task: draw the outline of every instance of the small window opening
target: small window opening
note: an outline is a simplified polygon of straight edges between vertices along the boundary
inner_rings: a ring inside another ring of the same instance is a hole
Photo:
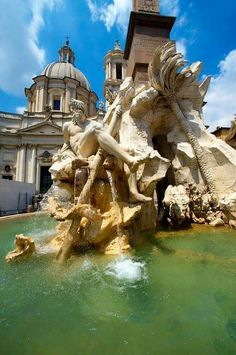
[[[118,79],[122,79],[122,64],[121,63],[117,63],[116,66],[116,78]]]
[[[60,97],[54,97],[53,102],[53,110],[60,110]]]
[[[11,180],[13,180],[13,176],[11,175],[2,175],[2,179]]]

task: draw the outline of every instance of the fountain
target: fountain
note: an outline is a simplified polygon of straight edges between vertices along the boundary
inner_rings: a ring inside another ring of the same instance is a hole
[[[131,78],[127,77],[121,86],[118,94],[113,103],[108,109],[102,124],[96,121],[96,117],[87,118],[85,104],[81,101],[72,99],[70,105],[73,120],[64,125],[64,144],[50,169],[54,183],[47,200],[47,209],[50,215],[60,222],[59,227],[60,232],[52,242],[57,243],[58,251],[56,258],[60,263],[70,258],[72,254],[96,248],[106,254],[120,254],[131,250],[131,241],[134,235],[137,239],[142,232],[155,230],[157,217],[154,201],[154,190],[159,195],[164,194],[163,205],[167,222],[173,225],[181,226],[193,222],[236,226],[236,155],[235,150],[209,133],[205,127],[202,115],[202,108],[210,80],[207,76],[201,83],[197,80],[201,69],[200,61],[186,67],[183,55],[176,52],[174,44],[170,42],[157,48],[152,62],[149,66],[149,83],[140,85],[135,84]],[[166,187],[156,187],[164,178],[166,182]]]

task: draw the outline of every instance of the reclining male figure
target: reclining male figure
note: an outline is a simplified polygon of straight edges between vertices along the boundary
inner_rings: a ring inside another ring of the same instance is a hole
[[[85,106],[84,102],[77,100],[72,100],[70,104],[70,108],[73,113],[72,121],[65,123],[63,127],[64,143],[59,155],[57,157],[63,164],[63,159],[66,164],[79,162],[86,164],[88,158],[96,153],[99,147],[109,154],[112,155],[126,164],[129,168],[131,172],[135,172],[138,168],[138,166],[144,162],[141,158],[134,157],[127,153],[105,129],[102,124],[99,123],[92,119],[88,119],[85,112]],[[57,160],[50,169],[51,174],[55,177],[57,173]]]

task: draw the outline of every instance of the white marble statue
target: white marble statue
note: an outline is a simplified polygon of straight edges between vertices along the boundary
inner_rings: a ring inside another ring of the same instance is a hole
[[[123,113],[118,132],[118,138],[121,144],[128,153],[135,156],[140,156],[144,162],[139,168],[137,173],[133,173],[126,165],[124,168],[128,179],[130,194],[130,202],[146,202],[152,200],[153,194],[157,181],[161,180],[166,174],[166,172],[170,164],[169,160],[162,157],[153,147],[150,127],[148,125],[145,119],[145,115],[149,113],[153,102],[159,93],[153,88],[147,87],[142,85],[135,90],[135,86],[132,77],[127,77],[121,87],[119,93],[114,102],[109,108],[104,122],[107,123],[111,120],[112,114],[118,104],[120,105]],[[137,189],[139,184],[140,191]]]
[[[88,167],[88,174],[73,208],[62,214],[60,202],[51,214],[61,220],[72,221],[66,229],[62,237],[63,242],[57,257],[59,261],[69,258],[74,249],[93,247],[116,252],[120,250],[120,240],[113,232],[120,229],[124,242],[122,250],[130,250],[129,238],[138,231],[153,230],[156,225],[157,215],[154,204],[154,194],[156,189],[159,204],[168,208],[171,223],[180,225],[185,222],[212,223],[217,218],[217,224],[227,223],[236,226],[235,207],[236,179],[236,153],[234,149],[208,132],[204,124],[202,113],[204,98],[210,82],[209,77],[200,83],[197,78],[201,69],[201,63],[197,62],[187,67],[182,55],[177,53],[174,43],[170,42],[156,50],[153,60],[149,67],[149,82],[142,85],[133,82],[132,78],[125,79],[113,103],[108,107],[103,124],[98,122],[96,118],[87,118],[85,104],[78,100],[72,100],[70,106],[72,114],[72,121],[65,124],[63,128],[64,136],[64,144],[50,170],[54,180],[67,181],[72,187],[76,174],[82,166]],[[116,158],[112,168],[104,162],[108,155]],[[113,173],[114,179],[108,181],[105,169]],[[199,191],[204,191],[205,196],[199,196]],[[114,189],[118,198],[117,202],[114,197]],[[194,211],[199,204],[199,211]],[[162,180],[157,189],[156,184]]]
[[[234,192],[236,183],[236,154],[234,149],[224,142],[208,132],[203,120],[202,111],[204,100],[210,81],[210,77],[206,77],[201,83],[197,80],[202,67],[202,62],[196,62],[187,67],[182,54],[176,52],[175,44],[170,42],[165,45],[157,48],[152,62],[149,67],[149,81],[152,87],[156,89],[158,93],[157,107],[162,111],[162,117],[161,121],[162,131],[171,147],[174,158],[172,162],[173,169],[175,173],[176,184],[180,184],[193,183],[191,184],[206,186],[216,206],[222,195]],[[160,126],[155,128],[160,130]]]
[[[65,123],[63,127],[64,139],[64,143],[59,153],[55,158],[55,162],[50,169],[50,171],[54,179],[66,179],[71,172],[67,167],[70,163],[76,166],[88,165],[88,158],[96,154],[99,147],[103,149],[107,153],[112,155],[127,165],[130,171],[133,172],[137,171],[138,167],[143,161],[143,156],[131,156],[108,132],[103,125],[94,119],[87,118],[85,105],[83,101],[72,99],[70,105],[70,109],[72,113],[72,121]],[[119,111],[115,113],[119,116]]]

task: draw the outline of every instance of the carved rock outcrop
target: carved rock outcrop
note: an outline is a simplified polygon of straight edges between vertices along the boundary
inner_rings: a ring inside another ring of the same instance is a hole
[[[228,224],[232,227],[236,229],[236,192],[228,194],[224,196],[222,196],[222,197],[219,204],[220,204],[220,207],[224,213],[227,218],[228,222]]]
[[[169,185],[166,190],[165,195],[163,202],[163,204],[164,208],[168,210],[168,215],[167,219],[169,223],[173,226],[178,226],[185,225],[190,223],[190,210],[189,205],[190,201],[188,192],[187,192],[185,187],[181,185],[177,186],[175,186]]]
[[[208,132],[202,119],[202,108],[210,80],[209,76],[199,83],[198,78],[202,65],[199,61],[187,67],[182,54],[177,53],[174,42],[169,42],[162,47],[158,47],[148,68],[149,82],[145,84],[134,83],[132,77],[127,77],[122,84],[119,92],[107,110],[103,123],[97,117],[87,118],[86,113],[86,105],[82,101],[73,99],[70,104],[71,121],[65,123],[63,128],[64,136],[64,143],[50,170],[54,181],[54,185],[47,199],[49,214],[61,222],[61,231],[54,241],[59,250],[56,260],[63,261],[69,258],[72,253],[89,248],[96,248],[106,253],[120,253],[129,250],[131,238],[139,231],[153,230],[156,226],[157,215],[154,197],[156,191],[159,212],[164,206],[169,224],[173,226],[183,226],[193,221],[197,223],[210,223],[216,226],[225,223],[236,226],[236,151],[231,147]]]
[[[16,235],[15,242],[15,246],[16,246],[15,250],[12,251],[7,254],[6,258],[5,258],[7,262],[11,262],[16,261],[23,258],[30,256],[35,252],[35,244],[32,238],[30,237],[26,237],[22,234],[18,235]]]

